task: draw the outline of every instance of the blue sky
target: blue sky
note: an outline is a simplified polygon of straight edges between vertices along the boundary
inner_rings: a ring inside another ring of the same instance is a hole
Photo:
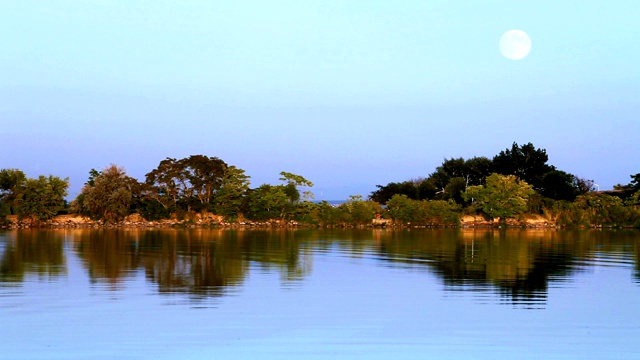
[[[115,163],[140,180],[165,157],[183,158],[193,154],[216,156],[247,171],[256,187],[263,183],[277,183],[280,170],[299,174],[314,182],[316,199],[343,199],[353,194],[367,195],[379,184],[426,176],[447,157],[492,156],[516,142],[546,149],[552,165],[581,177],[595,180],[603,190],[630,180],[629,175],[640,172],[640,7],[636,1],[286,1],[70,1],[0,1],[0,168],[20,168],[30,176],[49,174],[70,178],[72,198],[87,179],[89,170]],[[519,61],[507,60],[498,50],[499,37],[510,28],[527,31],[533,43],[529,56]]]

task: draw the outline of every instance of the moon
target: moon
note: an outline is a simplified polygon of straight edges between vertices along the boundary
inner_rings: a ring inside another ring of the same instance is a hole
[[[521,30],[509,30],[500,37],[499,48],[503,56],[511,60],[520,60],[526,57],[529,53],[531,49],[531,40],[527,34],[527,33]]]

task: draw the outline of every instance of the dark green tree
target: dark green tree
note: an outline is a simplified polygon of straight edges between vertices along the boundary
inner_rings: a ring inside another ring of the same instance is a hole
[[[539,190],[543,188],[543,184],[542,180],[545,174],[556,168],[547,164],[548,156],[545,149],[536,149],[532,142],[521,146],[514,142],[511,149],[505,149],[493,158],[493,172],[504,175],[515,175],[519,179],[531,185],[534,189]]]
[[[579,192],[575,184],[576,179],[574,175],[565,172],[560,170],[551,170],[542,176],[541,182],[541,186],[539,190],[540,194],[548,198],[556,200],[560,200],[573,201],[579,193]]]
[[[380,185],[375,185],[379,190],[374,191],[369,195],[369,199],[377,202],[381,204],[384,204],[395,195],[404,195],[411,199],[419,199],[418,190],[414,181],[404,181],[406,182],[396,183],[392,182],[384,186]]]

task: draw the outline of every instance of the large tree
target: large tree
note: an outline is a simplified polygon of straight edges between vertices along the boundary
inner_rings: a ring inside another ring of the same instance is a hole
[[[545,149],[536,149],[532,143],[528,143],[521,146],[514,142],[511,149],[505,149],[493,158],[493,172],[505,175],[514,175],[523,181],[533,186],[534,189],[539,190],[543,188],[543,176],[556,168],[547,164],[548,156]]]
[[[209,157],[202,155],[194,155],[178,160],[171,158],[167,158],[159,163],[157,168],[146,174],[146,193],[147,197],[159,202],[165,209],[177,204],[184,206],[188,210],[195,209],[199,210],[208,208],[217,192],[223,184],[228,164],[216,157]]]
[[[540,184],[541,188],[538,190],[542,196],[557,200],[573,201],[580,193],[576,185],[576,177],[573,175],[560,170],[551,170],[542,176]]]
[[[91,175],[89,180],[82,189],[75,203],[75,207],[82,213],[89,216],[94,219],[112,223],[122,220],[129,212],[134,192],[138,184],[137,180],[127,176],[124,169],[115,165],[111,165],[99,172],[92,170]]]
[[[69,184],[68,178],[64,179],[51,175],[47,177],[42,175],[35,179],[27,178],[23,185],[17,192],[14,201],[19,219],[28,219],[36,221],[45,221],[54,217],[65,205],[64,197],[68,195],[67,191]]]
[[[392,182],[385,185],[375,185],[378,189],[370,193],[369,198],[370,200],[375,201],[381,204],[385,204],[395,195],[403,195],[410,199],[419,199],[419,190],[414,181],[406,181],[400,183]]]
[[[493,218],[501,218],[502,220],[513,217],[526,211],[528,197],[535,193],[531,186],[514,175],[507,175],[493,174],[486,178],[486,185],[470,186],[463,195],[466,200],[475,204],[481,208],[483,212]]]

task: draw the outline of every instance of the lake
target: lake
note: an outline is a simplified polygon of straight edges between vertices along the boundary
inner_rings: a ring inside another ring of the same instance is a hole
[[[0,359],[442,359],[640,359],[640,231],[476,229],[260,230],[239,229],[87,230],[88,229],[0,231]]]

